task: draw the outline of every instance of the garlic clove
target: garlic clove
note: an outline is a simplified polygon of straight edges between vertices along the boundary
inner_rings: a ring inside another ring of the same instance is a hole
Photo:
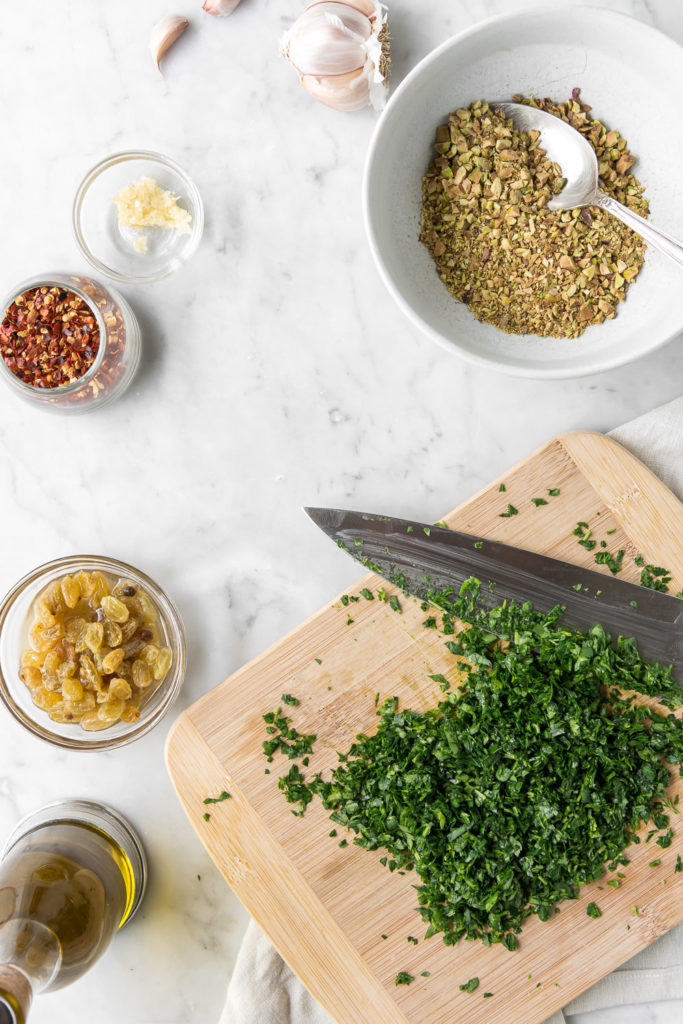
[[[354,8],[366,16],[370,20],[374,19],[379,14],[378,5],[372,0],[345,0],[345,5]],[[326,2],[326,0],[313,0],[307,9],[314,7]]]
[[[362,67],[343,75],[320,76],[306,75],[301,77],[301,83],[314,98],[325,105],[339,111],[348,112],[361,109],[369,104],[370,100],[369,83],[367,75]]]
[[[302,75],[327,75],[344,74],[362,67],[366,59],[363,45],[372,33],[372,27],[367,17],[346,4],[337,2],[317,3],[304,11],[291,30],[285,35],[281,51]]]
[[[205,0],[202,9],[208,13],[215,16],[226,16],[232,13],[239,4],[241,0]]]
[[[155,24],[150,33],[149,47],[153,60],[160,71],[160,61],[164,55],[189,25],[188,19],[178,15],[168,15]]]

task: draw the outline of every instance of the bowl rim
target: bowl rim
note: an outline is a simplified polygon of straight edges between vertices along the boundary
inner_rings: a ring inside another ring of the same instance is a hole
[[[627,23],[657,41],[659,45],[669,46],[679,59],[683,54],[683,47],[661,30],[642,21],[633,15],[592,4],[581,4],[570,7],[545,5],[491,16],[481,20],[451,36],[426,54],[409,72],[391,96],[374,128],[366,154],[362,184],[362,214],[368,243],[379,274],[387,290],[409,321],[444,350],[475,365],[507,375],[525,379],[559,380],[591,376],[626,365],[653,353],[681,335],[681,327],[664,335],[654,343],[648,341],[635,353],[622,355],[616,345],[612,356],[607,356],[588,367],[518,366],[493,357],[466,350],[457,341],[448,339],[421,318],[405,298],[394,282],[381,254],[374,231],[370,190],[370,180],[384,127],[394,108],[428,66],[440,58],[443,53],[458,45],[466,38],[488,32],[493,25],[534,20],[541,16],[562,17],[582,15],[604,18],[609,22]]]
[[[143,716],[126,733],[106,738],[107,729],[94,734],[78,733],[76,722],[73,733],[65,736],[52,731],[49,716],[36,707],[35,712],[45,717],[45,724],[25,711],[14,698],[12,685],[5,677],[4,667],[0,659],[0,701],[16,721],[34,736],[54,746],[74,751],[98,751],[112,749],[126,745],[144,736],[155,727],[173,705],[178,696],[184,680],[186,665],[186,640],[182,620],[175,604],[160,585],[143,571],[128,563],[106,555],[88,554],[77,554],[65,556],[40,564],[20,578],[7,592],[0,603],[0,633],[4,629],[8,614],[27,586],[42,579],[38,592],[53,579],[66,572],[92,564],[100,571],[128,574],[142,581],[149,590],[151,596],[176,648],[175,662],[167,679],[162,681],[158,689],[162,699],[147,719]],[[88,735],[99,737],[85,740],[81,737]],[[38,593],[29,604],[29,610]]]
[[[204,223],[204,209],[201,195],[193,179],[176,161],[157,151],[141,149],[130,149],[116,152],[100,160],[87,171],[77,187],[72,206],[72,231],[79,250],[90,265],[109,278],[124,284],[144,284],[156,282],[169,276],[187,262],[195,252],[203,235]],[[163,165],[173,171],[186,184],[193,206],[193,215],[191,236],[186,249],[181,258],[176,257],[167,268],[160,272],[138,276],[132,276],[118,271],[111,267],[94,254],[86,242],[81,225],[81,215],[84,202],[90,187],[102,172],[115,165],[134,159],[146,159]]]

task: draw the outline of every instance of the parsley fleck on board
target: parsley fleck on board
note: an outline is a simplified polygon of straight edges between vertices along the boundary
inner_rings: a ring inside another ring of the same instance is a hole
[[[470,993],[474,992],[478,988],[479,984],[479,980],[478,976],[473,978],[469,979],[467,983],[459,985],[460,991],[464,991]]]

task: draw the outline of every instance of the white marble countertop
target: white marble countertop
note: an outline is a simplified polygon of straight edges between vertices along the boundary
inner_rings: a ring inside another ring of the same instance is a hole
[[[71,236],[69,210],[76,185],[87,168],[112,151],[135,147],[156,149],[177,159],[194,176],[205,201],[207,224],[202,246],[188,266],[160,284],[122,289],[139,316],[144,335],[142,366],[128,393],[111,407],[82,418],[57,417],[25,406],[4,390],[0,404],[1,590],[42,561],[81,551],[107,553],[145,569],[166,588],[180,606],[189,639],[189,666],[181,699],[161,727],[135,745],[100,756],[59,752],[30,737],[5,714],[0,717],[0,840],[25,813],[58,796],[102,798],[128,815],[144,837],[151,864],[150,889],[140,913],[92,972],[72,987],[36,1001],[33,1023],[168,1024],[216,1021],[247,915],[212,865],[181,811],[164,768],[163,747],[169,724],[184,708],[358,576],[353,564],[315,534],[300,508],[305,503],[349,504],[434,520],[555,433],[575,428],[606,430],[680,393],[683,367],[680,339],[632,366],[591,378],[550,383],[512,379],[461,362],[417,333],[394,306],[372,264],[361,222],[360,183],[364,154],[376,117],[369,111],[343,116],[310,101],[277,51],[278,36],[300,3],[246,0],[231,18],[213,19],[202,13],[200,0],[114,0],[41,0],[31,4],[4,4],[0,48],[2,159],[0,281],[3,290],[43,269],[85,269]],[[391,5],[395,83],[436,44],[485,15],[534,5],[503,0],[433,0],[428,5],[397,0]],[[676,0],[614,0],[603,5],[632,13],[683,42],[683,6]],[[192,26],[166,58],[162,78],[146,50],[150,26],[170,9],[190,17]],[[668,1024],[681,1018],[682,1002],[576,1016],[570,1024]]]

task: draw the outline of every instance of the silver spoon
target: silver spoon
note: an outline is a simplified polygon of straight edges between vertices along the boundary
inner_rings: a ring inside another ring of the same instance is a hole
[[[599,190],[598,185],[598,163],[596,155],[589,143],[580,133],[565,121],[545,111],[523,104],[511,102],[490,103],[490,108],[502,111],[512,121],[516,128],[525,132],[536,130],[541,132],[541,143],[549,158],[560,166],[567,182],[562,191],[547,202],[550,210],[572,209],[585,206],[597,206],[614,215],[638,234],[651,246],[683,266],[683,243],[653,225],[630,209]]]

